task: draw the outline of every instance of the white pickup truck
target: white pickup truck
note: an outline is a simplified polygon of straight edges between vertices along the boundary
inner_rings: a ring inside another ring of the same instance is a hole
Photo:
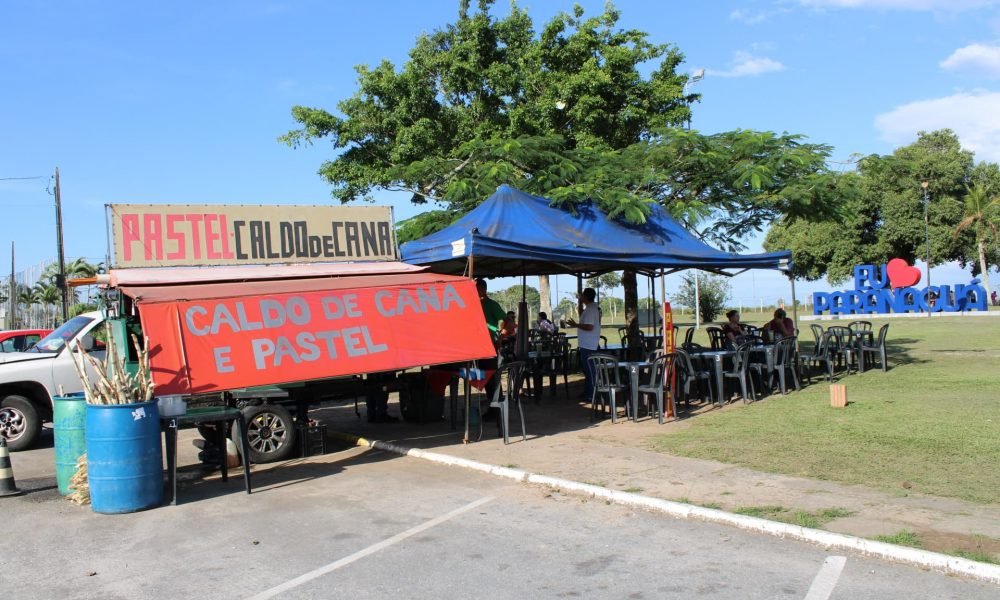
[[[38,440],[43,422],[51,422],[53,413],[53,397],[59,395],[60,389],[67,394],[84,390],[74,365],[68,347],[76,346],[102,360],[105,356],[105,345],[93,337],[94,330],[104,322],[101,312],[89,312],[72,318],[26,351],[0,354],[0,432],[12,451],[28,448]]]
[[[77,347],[103,361],[106,354],[106,344],[96,339],[94,334],[103,334],[105,319],[101,312],[90,312],[74,317],[26,351],[18,353],[0,353],[0,433],[12,451],[27,449],[37,442],[44,423],[51,422],[53,417],[53,398],[61,393],[67,394],[84,391],[68,348]],[[233,404],[243,410],[247,422],[253,462],[262,463],[285,459],[296,449],[297,433],[292,415],[282,404],[295,404],[288,397],[288,393],[278,389],[239,390],[231,394]]]

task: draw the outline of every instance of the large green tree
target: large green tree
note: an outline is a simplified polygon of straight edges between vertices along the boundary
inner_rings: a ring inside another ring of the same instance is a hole
[[[764,245],[766,249],[792,249],[795,275],[810,280],[826,277],[835,283],[849,279],[856,264],[884,264],[892,258],[903,258],[910,262],[926,259],[925,218],[930,240],[930,261],[933,266],[954,260],[979,272],[975,227],[959,228],[960,224],[968,214],[966,206],[970,182],[981,180],[984,186],[989,184],[989,166],[974,166],[972,153],[963,149],[957,136],[949,129],[930,132],[919,132],[916,142],[897,149],[890,155],[872,155],[859,160],[856,172],[844,175],[838,182],[838,190],[846,202],[839,218],[814,221],[801,220],[776,223],[768,232]]]
[[[492,182],[544,170],[552,182],[536,184],[543,192],[573,176],[571,172],[559,175],[559,165],[570,172],[575,166],[561,154],[572,148],[619,149],[637,142],[655,128],[680,124],[689,117],[689,102],[697,97],[683,95],[687,76],[674,71],[684,58],[673,45],[649,43],[645,32],[617,29],[619,13],[611,6],[599,17],[584,18],[581,7],[554,17],[538,35],[527,12],[512,4],[509,16],[497,19],[489,13],[493,0],[480,0],[478,10],[470,14],[468,1],[461,1],[458,21],[428,35],[421,35],[401,70],[385,59],[376,67],[358,66],[358,92],[337,104],[341,117],[319,108],[293,107],[292,115],[303,126],[282,138],[293,145],[328,136],[340,154],[321,165],[320,174],[333,185],[333,196],[343,202],[369,198],[376,189],[409,191],[417,204],[433,200],[463,212],[493,192]],[[475,185],[479,175],[489,175],[485,183]],[[642,75],[648,63],[656,63],[647,76]]]
[[[731,294],[731,285],[727,277],[705,274],[701,275],[697,294],[693,275],[684,274],[682,278],[682,283],[672,297],[673,301],[678,305],[694,310],[696,305],[701,318],[706,324],[715,321],[717,316],[722,313]]]
[[[457,21],[418,39],[401,69],[386,60],[375,67],[358,66],[358,91],[337,105],[337,115],[321,108],[293,107],[292,115],[301,126],[282,137],[291,146],[329,138],[336,152],[318,171],[333,187],[333,197],[343,202],[369,200],[375,190],[406,191],[416,204],[433,203],[435,207],[400,225],[400,240],[414,239],[440,229],[483,201],[503,182],[546,197],[569,211],[582,200],[593,199],[613,218],[632,223],[644,222],[651,203],[658,202],[709,240],[729,249],[741,247],[740,239],[781,216],[824,216],[836,205],[828,199],[837,179],[825,170],[828,147],[803,143],[797,136],[740,130],[707,137],[681,128],[698,96],[684,92],[688,76],[678,71],[684,57],[674,45],[652,43],[644,32],[618,28],[619,13],[611,4],[597,17],[585,17],[582,8],[557,15],[537,32],[526,11],[513,4],[507,17],[491,15],[492,0],[480,0],[476,11],[462,0]],[[634,320],[637,304],[635,272],[623,272],[627,318]]]
[[[535,320],[540,309],[540,296],[538,290],[530,286],[515,285],[490,294],[490,296],[500,304],[505,310],[517,313],[519,304],[523,299],[526,300],[529,319]]]

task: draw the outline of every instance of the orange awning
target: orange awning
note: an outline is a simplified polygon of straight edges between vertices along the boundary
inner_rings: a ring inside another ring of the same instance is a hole
[[[176,285],[123,285],[118,289],[135,300],[150,347],[150,360],[157,394],[191,394],[304,381],[494,357],[495,353],[485,322],[473,281],[460,277],[413,271],[318,278],[238,281]]]

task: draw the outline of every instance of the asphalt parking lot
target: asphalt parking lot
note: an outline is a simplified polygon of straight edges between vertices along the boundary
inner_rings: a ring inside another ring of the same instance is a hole
[[[192,460],[189,432],[182,446],[187,463],[180,491],[181,504],[125,515],[100,515],[62,499],[54,487],[51,446],[13,455],[21,496],[0,499],[6,518],[6,549],[0,558],[3,597],[32,599],[67,598],[430,598],[453,597],[502,598],[576,597],[597,598],[997,598],[996,586],[854,556],[837,557],[810,545],[755,535],[722,526],[681,520],[609,504],[547,488],[528,486],[370,449],[353,448],[254,470],[255,493],[246,496],[238,476],[223,484],[215,475],[202,479]]]

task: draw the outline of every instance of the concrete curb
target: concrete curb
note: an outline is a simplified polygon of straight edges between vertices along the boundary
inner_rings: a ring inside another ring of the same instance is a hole
[[[683,519],[693,519],[732,526],[749,531],[816,544],[828,549],[848,550],[868,556],[930,569],[949,574],[956,574],[991,583],[1000,584],[1000,566],[913,548],[904,547],[862,538],[762,519],[661,499],[533,473],[518,469],[497,466],[457,457],[400,446],[390,443],[332,431],[331,435],[357,445],[422,459],[444,465],[464,468],[521,482],[558,488],[625,505],[643,508]]]

